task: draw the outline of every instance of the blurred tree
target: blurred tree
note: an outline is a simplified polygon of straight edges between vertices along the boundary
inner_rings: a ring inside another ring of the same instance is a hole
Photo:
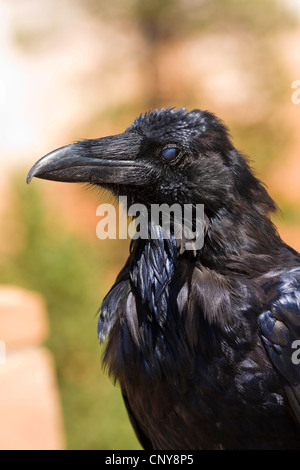
[[[258,67],[266,68],[274,61],[274,57],[266,60],[271,51],[268,42],[269,37],[275,32],[289,27],[293,21],[291,14],[280,2],[272,0],[263,0],[254,3],[244,0],[120,0],[113,2],[106,0],[78,0],[82,2],[83,7],[88,9],[101,20],[106,17],[111,21],[121,21],[139,32],[139,50],[141,77],[147,91],[143,105],[146,108],[160,107],[165,101],[163,90],[167,87],[161,86],[174,78],[160,65],[163,58],[161,52],[162,46],[166,43],[171,43],[179,40],[184,41],[192,37],[199,40],[201,35],[211,32],[238,34],[242,32],[245,37],[248,33],[252,43],[259,43],[257,50]],[[245,53],[249,44],[245,43]],[[189,90],[184,91],[189,95]]]

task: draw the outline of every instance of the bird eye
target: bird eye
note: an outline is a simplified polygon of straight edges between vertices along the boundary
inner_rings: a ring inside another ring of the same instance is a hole
[[[169,162],[174,161],[179,154],[179,150],[177,148],[173,148],[169,147],[171,148],[166,148],[162,151],[161,156],[165,161]]]

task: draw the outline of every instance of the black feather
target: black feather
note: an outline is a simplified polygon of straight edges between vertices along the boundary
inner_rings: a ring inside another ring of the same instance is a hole
[[[169,239],[164,239],[161,224],[149,224],[148,231],[157,234],[155,238],[132,240],[129,259],[102,304],[98,327],[99,341],[106,341],[105,363],[110,374],[119,382],[131,422],[144,448],[181,450],[194,449],[300,449],[300,366],[292,361],[294,341],[300,339],[300,255],[282,241],[270,219],[277,207],[264,186],[254,174],[246,158],[233,147],[227,128],[210,112],[169,108],[140,115],[123,134],[74,144],[58,150],[36,163],[29,173],[28,181],[34,176],[62,181],[86,181],[110,190],[116,196],[127,195],[129,204],[140,203],[149,208],[154,204],[204,205],[205,219],[204,246],[188,250],[186,238],[176,239],[171,229]],[[165,148],[177,149],[171,161],[162,157]]]
[[[136,334],[130,328],[134,350],[130,356],[119,358],[122,365],[110,369],[126,392],[126,405],[138,428],[137,435],[142,434],[141,442],[146,448],[163,449],[271,449],[300,448],[299,404],[300,400],[300,369],[291,362],[291,341],[299,337],[300,293],[297,274],[300,257],[283,243],[268,216],[277,209],[265,188],[252,172],[246,160],[231,144],[227,130],[212,114],[199,112],[167,109],[141,115],[128,129],[140,133],[144,139],[144,151],[150,160],[165,143],[181,143],[184,149],[184,159],[178,167],[161,168],[161,177],[154,188],[140,191],[133,196],[135,201],[204,204],[208,224],[204,247],[195,254],[179,250],[175,240],[135,241],[127,265],[132,295],[135,299],[137,320],[143,338],[137,345]],[[123,324],[108,333],[107,363],[112,365],[113,361],[109,352],[122,342]],[[152,166],[157,175],[157,160]],[[117,295],[112,288],[111,297]]]

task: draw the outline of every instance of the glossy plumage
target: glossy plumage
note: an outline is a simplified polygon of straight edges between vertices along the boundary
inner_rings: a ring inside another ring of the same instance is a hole
[[[131,422],[142,445],[148,449],[300,449],[300,366],[292,362],[293,342],[300,338],[300,256],[282,241],[269,217],[277,208],[265,188],[252,172],[245,158],[233,146],[224,125],[211,113],[195,110],[188,113],[184,110],[164,109],[139,116],[125,133],[115,137],[80,142],[54,152],[54,157],[45,157],[34,166],[29,176],[66,181],[86,181],[109,188],[115,195],[126,195],[131,203],[139,202],[149,207],[153,203],[205,204],[205,239],[202,249],[186,251],[182,240],[164,239],[157,225],[157,239],[133,240],[128,260],[102,304],[98,325],[99,341],[108,341],[104,361],[110,374],[119,382]],[[74,166],[80,169],[88,159],[88,165],[74,177]],[[65,163],[67,158],[70,169],[69,174]],[[77,155],[72,167],[72,154]],[[109,164],[115,173],[109,174]],[[97,168],[97,157],[101,163]]]

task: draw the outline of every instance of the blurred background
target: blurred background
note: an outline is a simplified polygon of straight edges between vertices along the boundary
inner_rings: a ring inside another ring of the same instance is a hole
[[[83,138],[95,138],[124,131],[137,115],[149,109],[172,106],[205,109],[216,113],[229,127],[235,146],[250,157],[255,172],[265,184],[281,210],[274,220],[283,239],[300,251],[299,227],[300,223],[300,105],[291,84],[300,77],[300,3],[296,0],[262,0],[254,2],[242,0],[93,0],[0,0],[0,295],[0,340],[6,348],[6,358],[0,362],[0,448],[127,449],[140,449],[129,422],[118,390],[100,368],[103,349],[99,347],[96,333],[98,308],[127,257],[129,240],[99,241],[96,236],[96,207],[107,198],[83,186],[35,180],[28,187],[25,182],[27,171],[36,160],[53,149]]]

